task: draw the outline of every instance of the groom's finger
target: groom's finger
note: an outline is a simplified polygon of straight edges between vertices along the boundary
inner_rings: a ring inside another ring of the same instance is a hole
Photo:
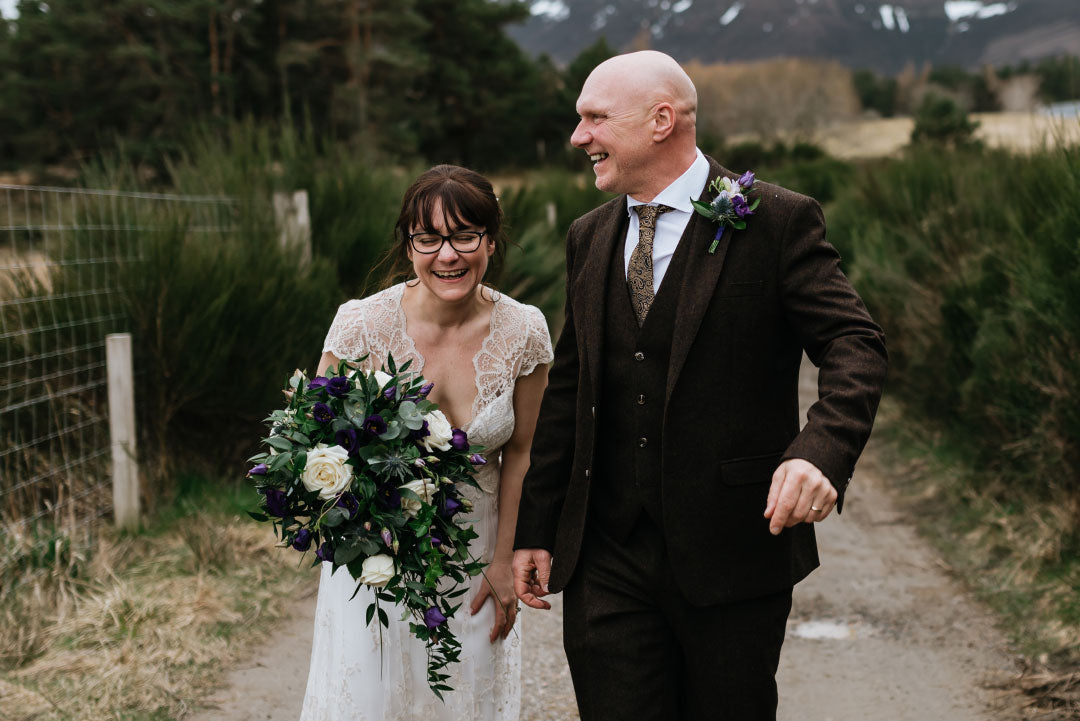
[[[539,609],[549,609],[550,605],[539,598],[547,593],[547,585],[550,574],[551,553],[542,549],[519,549],[515,553],[512,565],[515,595],[528,606]]]

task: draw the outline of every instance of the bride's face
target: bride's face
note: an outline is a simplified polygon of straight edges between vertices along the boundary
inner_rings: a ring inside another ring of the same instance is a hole
[[[441,204],[437,200],[431,209],[431,219],[425,227],[411,226],[408,253],[417,277],[424,286],[437,297],[448,302],[456,302],[471,297],[483,278],[490,258],[494,251],[494,242],[486,235],[484,227],[465,224],[456,224],[442,212]],[[477,242],[474,234],[483,234]]]

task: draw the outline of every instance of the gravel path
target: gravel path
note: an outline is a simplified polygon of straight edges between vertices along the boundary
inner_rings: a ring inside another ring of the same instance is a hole
[[[985,689],[984,681],[1014,670],[1007,647],[989,616],[944,571],[938,558],[917,535],[886,489],[887,469],[878,466],[871,446],[848,493],[843,517],[832,516],[818,527],[823,566],[797,587],[779,672],[780,721],[925,721],[932,718],[953,721],[984,721],[1017,717],[1013,696]],[[311,596],[300,600],[269,645],[257,650],[249,663],[230,672],[225,688],[205,701],[209,710],[191,717],[197,721],[294,721],[299,717],[309,656],[314,604],[314,583]],[[522,721],[570,721],[578,718],[561,641],[561,596],[553,596],[551,612],[523,610],[524,665]],[[803,379],[803,400],[815,397],[813,368],[808,368]]]

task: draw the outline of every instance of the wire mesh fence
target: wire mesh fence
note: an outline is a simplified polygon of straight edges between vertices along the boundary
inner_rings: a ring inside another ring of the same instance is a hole
[[[106,334],[126,331],[124,274],[137,273],[146,239],[155,232],[224,234],[230,230],[234,204],[229,198],[11,185],[0,185],[0,536],[22,533],[39,523],[74,529],[111,513],[110,448],[107,399]]]

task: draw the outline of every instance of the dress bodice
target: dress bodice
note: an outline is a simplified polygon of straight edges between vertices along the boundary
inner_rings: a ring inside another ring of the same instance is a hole
[[[488,464],[478,468],[475,478],[484,493],[495,493],[498,489],[501,450],[514,431],[513,392],[517,378],[533,372],[537,365],[552,361],[552,347],[544,315],[535,307],[520,303],[506,295],[495,292],[488,334],[473,359],[476,392],[471,409],[471,418],[461,427],[468,434],[470,445],[483,445]],[[410,371],[423,374],[425,361],[408,332],[402,300],[406,284],[401,283],[363,299],[349,301],[341,305],[326,337],[323,349],[341,359],[355,359],[367,354],[367,358],[360,366],[367,370],[379,369],[391,353],[398,365],[411,359]]]

